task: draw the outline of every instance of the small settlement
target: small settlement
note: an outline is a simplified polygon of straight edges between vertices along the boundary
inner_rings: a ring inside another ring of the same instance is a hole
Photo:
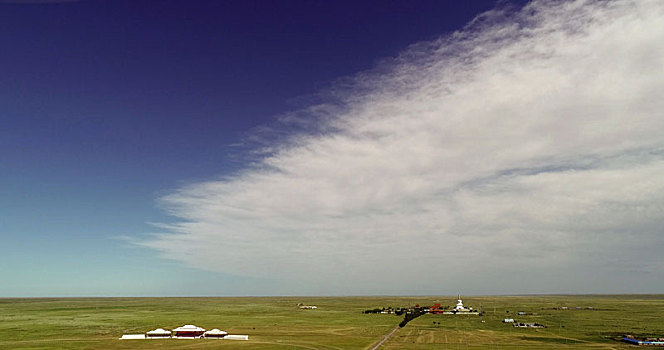
[[[427,314],[461,315],[474,315],[481,316],[481,313],[477,310],[475,310],[471,307],[465,307],[459,294],[456,306],[450,310],[448,307],[443,307],[438,303],[429,307],[422,307],[416,304],[415,307],[405,308],[399,308],[395,309],[391,307],[386,309],[386,308],[379,309],[379,308],[367,310],[364,311],[365,314],[376,313],[387,314],[404,315],[403,321],[399,323],[399,327],[403,327],[410,321],[422,315]]]
[[[629,343],[634,345],[649,346],[664,346],[664,338],[652,338],[638,339],[631,335],[627,335],[622,338],[623,343],[624,342]]]
[[[405,315],[405,320],[399,325],[402,327],[412,319],[424,314],[462,315],[476,315],[480,316],[483,314],[479,310],[464,306],[462,299],[459,294],[455,308],[441,307],[439,303],[429,307],[420,307],[419,305],[409,308],[383,308],[381,309],[377,308],[364,311],[365,314],[375,313],[388,314]],[[512,324],[513,327],[520,328],[546,328],[546,326],[538,323],[533,323],[519,322],[512,318],[506,318],[501,322]],[[520,311],[518,315],[534,315],[533,313]]]
[[[203,328],[192,325],[184,325],[184,326],[176,328],[171,331],[160,328],[141,334],[128,334],[122,335],[121,340],[146,339],[218,339],[241,340],[248,340],[248,335],[230,335],[226,332],[215,328],[211,330],[207,331]]]
[[[529,323],[517,322],[513,322],[513,327],[520,328],[546,328],[546,326],[538,323]]]
[[[516,321],[512,318],[506,318],[501,322],[504,323],[510,323],[514,326],[512,327],[521,328],[546,328],[546,326],[538,323],[530,323],[518,322]]]
[[[428,307],[417,305],[414,307],[406,308],[400,307],[395,309],[391,307],[387,308],[377,308],[364,311],[365,314],[375,313],[388,314],[395,314],[398,316],[404,314],[411,314],[415,313],[424,314],[434,314],[457,315],[480,315],[480,311],[471,307],[465,307],[459,294],[456,306],[452,308],[446,307],[441,307],[440,302]]]

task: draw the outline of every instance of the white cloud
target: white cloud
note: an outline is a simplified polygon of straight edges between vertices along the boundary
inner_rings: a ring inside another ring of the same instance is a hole
[[[162,227],[164,232],[142,243],[188,265],[214,271],[280,279],[297,286],[292,293],[321,292],[313,285],[324,286],[332,293],[452,293],[458,290],[475,293],[526,292],[585,292],[664,291],[662,261],[664,213],[664,1],[535,1],[515,14],[497,10],[482,15],[463,30],[435,41],[416,44],[403,54],[326,95],[332,100],[293,114],[318,119],[316,131],[295,134],[271,146],[271,152],[240,174],[218,180],[191,184],[161,198],[161,203],[178,220]]]

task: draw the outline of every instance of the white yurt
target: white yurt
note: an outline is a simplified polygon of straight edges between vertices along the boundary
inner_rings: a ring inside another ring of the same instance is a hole
[[[166,338],[170,338],[171,336],[171,331],[166,330],[161,328],[157,328],[157,329],[146,332],[146,337],[151,339]]]
[[[217,329],[214,329],[207,331],[204,333],[204,337],[207,338],[222,338],[228,335],[229,334],[225,331]]]

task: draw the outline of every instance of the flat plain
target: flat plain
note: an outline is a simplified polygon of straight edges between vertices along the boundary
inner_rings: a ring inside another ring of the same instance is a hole
[[[440,304],[452,306],[456,303],[456,296],[418,296],[414,297],[232,297],[189,298],[60,298],[0,299],[0,349],[326,349],[368,349],[398,324],[403,318],[392,314],[363,314],[364,309]],[[464,304],[484,311],[484,316],[458,315],[422,315],[397,331],[380,349],[619,349],[639,348],[618,341],[623,334],[664,337],[664,295],[591,295],[537,296],[501,296],[463,297]],[[207,329],[218,328],[233,334],[248,334],[250,341],[218,340],[118,340],[122,334],[139,334],[157,328],[172,329],[185,324],[193,324]],[[542,324],[548,327],[543,329],[515,328],[500,321],[513,317],[516,321]],[[298,303],[318,306],[317,310],[302,310],[297,307]]]

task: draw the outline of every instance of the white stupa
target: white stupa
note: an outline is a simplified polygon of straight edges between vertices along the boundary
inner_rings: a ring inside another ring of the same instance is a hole
[[[465,312],[467,312],[471,310],[469,309],[464,307],[462,300],[460,297],[460,293],[458,296],[458,301],[455,308],[456,311]]]
[[[471,307],[465,307],[461,298],[459,294],[456,305],[453,309],[449,310],[443,312],[443,314],[452,314],[475,315],[479,315],[479,312]]]

